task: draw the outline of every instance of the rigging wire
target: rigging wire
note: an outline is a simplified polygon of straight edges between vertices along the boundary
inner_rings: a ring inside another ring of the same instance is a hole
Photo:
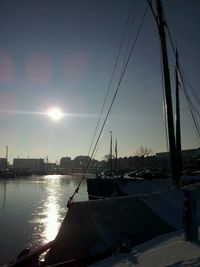
[[[102,107],[100,113],[98,120],[93,136],[92,141],[89,148],[88,155],[89,157],[94,141],[102,116],[105,106],[108,96],[114,76],[117,66],[119,59],[120,54],[122,49],[125,37],[128,27],[132,14],[134,14],[134,9],[133,0],[129,11],[129,13],[126,22],[124,30],[121,38],[120,45],[118,50],[117,55],[112,71],[111,76],[106,93]]]
[[[200,127],[198,121],[196,117],[195,110],[197,114],[200,115],[200,113],[193,102],[192,101],[190,96],[186,88],[185,83],[185,79],[189,85],[191,90],[190,90],[198,103],[200,106],[200,101],[191,83],[184,72],[182,67],[180,63],[179,64],[179,68],[178,70],[180,78],[182,82],[182,87],[188,104],[192,119],[197,133],[197,135],[200,139]],[[164,14],[166,27],[170,42],[173,52],[174,56],[176,56],[176,52],[175,48],[171,35],[168,24],[166,19],[165,12]]]
[[[193,108],[196,112],[196,113],[200,118],[200,113],[196,106],[195,107],[194,103],[191,103],[191,104]]]
[[[190,112],[192,117],[193,122],[195,126],[196,131],[198,136],[200,137],[200,127],[197,120],[196,115],[194,111],[194,109],[199,116],[199,112],[198,110],[192,101],[188,92],[187,91],[185,84],[183,75],[181,70],[182,68],[179,62],[179,70],[178,70],[180,78],[181,78],[183,86],[183,89],[188,103]],[[176,51],[174,43],[172,39],[172,36],[170,31],[165,13],[164,6],[163,9],[163,13],[165,25],[169,39],[170,45],[171,45],[174,57],[176,57]],[[191,90],[192,88],[193,94],[200,105],[200,101],[195,92],[191,84],[187,78],[186,79],[190,85]],[[151,7],[152,12],[157,24],[158,24],[158,21],[154,11],[150,0],[147,0],[147,1]],[[184,73],[185,77],[187,76]]]
[[[186,90],[188,98],[189,98],[189,101],[193,109],[193,111],[194,111],[196,112],[196,116],[197,114],[200,118],[200,112],[194,103],[194,101],[193,103],[189,94],[188,90]],[[188,81],[186,76],[187,75],[185,75],[183,70],[181,69],[182,76],[184,80],[184,82],[190,83],[189,80]],[[198,100],[198,96],[196,94],[194,90],[193,92],[193,96],[194,96],[196,100]],[[183,88],[184,94],[185,92]],[[188,85],[192,86],[191,84]],[[186,89],[186,86],[185,87]]]
[[[169,39],[172,49],[174,57],[176,58],[176,50],[172,37],[168,24],[167,18],[165,14],[165,9],[163,5],[163,14],[165,25]]]
[[[158,18],[153,8],[152,1],[153,0],[147,0],[148,6],[149,4],[150,9],[152,12],[154,18],[157,24],[158,27],[159,25]]]
[[[51,267],[64,266],[62,265],[66,266],[67,264],[70,265],[71,263],[75,263],[74,264],[78,261],[75,259],[71,259],[73,260],[63,261],[65,262],[61,262],[54,264],[48,265],[45,267]]]
[[[188,102],[188,104],[190,103],[199,115],[199,113],[200,113],[192,101],[188,92],[187,91],[185,84],[185,81],[187,81],[187,82],[190,87],[192,93],[194,97],[200,106],[200,100],[195,91],[191,83],[187,77],[180,63],[179,64],[179,68],[178,70],[180,78],[181,78],[184,85],[184,93],[187,94],[186,98]],[[172,39],[172,37],[167,21],[164,9],[163,12],[165,20],[165,24],[169,38],[169,39],[172,49],[174,56],[175,58],[176,56],[176,51],[174,43]],[[195,113],[193,117],[193,114],[192,117],[195,124],[199,124],[197,123],[194,120],[197,120],[193,118],[195,118]],[[198,125],[197,127],[199,128]]]
[[[140,24],[135,38],[132,45],[130,52],[125,65],[122,73],[117,85],[117,87],[114,94],[108,110],[105,118],[101,128],[95,144],[90,158],[87,165],[84,173],[77,187],[72,195],[69,199],[67,206],[68,207],[70,206],[76,193],[78,193],[80,186],[82,182],[85,178],[85,176],[87,172],[92,159],[95,152],[100,138],[103,130],[107,121],[109,115],[111,111],[113,104],[115,100],[120,87],[122,81],[126,70],[128,65],[134,49],[140,34],[144,21],[145,20],[148,9],[148,6],[147,6],[144,13]]]
[[[96,126],[94,132],[91,143],[90,144],[89,150],[87,156],[90,158],[87,158],[85,163],[86,165],[86,169],[88,170],[88,168],[87,166],[89,166],[91,162],[90,157],[89,157],[93,146],[97,131],[99,127],[100,122],[102,118],[103,113],[105,108],[105,105],[107,101],[110,90],[113,80],[119,60],[120,54],[122,50],[124,41],[126,36],[126,32],[128,31],[129,24],[133,25],[133,17],[132,19],[130,18],[134,16],[135,7],[132,0],[127,19],[125,25],[122,35],[119,47],[115,61],[113,67],[110,80],[109,81],[106,93],[102,107],[100,113]],[[85,169],[82,174],[82,175],[86,175],[87,171]],[[96,152],[95,155],[97,153],[97,149],[96,148]],[[131,20],[131,24],[130,22]]]
[[[184,71],[182,67],[181,70],[183,76],[185,80],[188,84],[191,90],[190,90],[193,95],[193,96],[200,107],[200,99],[194,89],[191,83],[187,77],[185,72]]]
[[[130,47],[131,35],[131,30],[133,27],[135,17],[136,7],[136,2],[135,0],[135,4],[132,9],[132,17],[130,23],[129,31],[127,40],[127,44],[125,50],[124,58],[122,66],[123,66],[122,70],[123,72],[123,68],[124,68],[128,53],[129,45]]]
[[[120,79],[119,79],[117,87],[112,100],[110,104],[109,108],[104,121],[100,132],[96,143],[98,143],[100,137],[103,129],[105,125],[105,124],[107,121],[107,119],[109,115],[114,102],[120,86],[126,70],[130,60],[131,56],[133,52],[133,50],[137,41],[145,18],[147,13],[148,8],[148,6],[145,10],[143,17],[138,30],[134,41],[132,45],[131,50],[130,52],[127,60],[121,75]],[[95,148],[94,151],[96,148],[95,146]],[[93,156],[93,153],[92,154]]]
[[[188,93],[186,88],[184,78],[181,71],[180,72],[180,78],[182,83],[182,87],[184,91],[186,98],[189,108],[191,114],[195,127],[198,137],[200,138],[200,127],[198,122],[196,118],[196,116],[194,112],[193,105]]]
[[[127,33],[129,25],[131,19],[131,24],[132,26],[133,19],[130,18],[134,16],[134,10],[135,8],[132,0],[132,1],[128,14],[125,25],[122,35],[119,47],[115,61],[113,67],[110,80],[109,81],[106,93],[102,107],[100,113],[95,129],[93,135],[87,155],[87,158],[85,164],[86,164],[86,168],[82,173],[83,176],[86,175],[88,168],[91,162],[90,157],[91,159],[90,155],[94,142],[99,126],[105,107],[108,97],[113,80],[119,60],[120,54],[122,50],[124,41],[126,36],[126,31]],[[97,153],[97,149],[96,151],[95,155]]]
[[[148,199],[152,197],[153,196],[158,195],[162,193],[167,193],[172,189],[174,188],[173,185],[169,184],[171,185],[166,185],[165,187],[156,189],[151,192],[147,193],[141,193],[135,194],[137,193],[128,194],[129,197],[141,198]],[[89,195],[83,192],[79,192],[79,194],[86,196],[86,195],[90,197],[92,197],[98,199],[103,199],[107,198],[106,196],[102,196],[92,195],[91,194]]]

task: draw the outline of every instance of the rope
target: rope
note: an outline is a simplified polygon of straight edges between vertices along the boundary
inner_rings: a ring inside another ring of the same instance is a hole
[[[128,49],[130,45],[131,37],[131,30],[133,27],[134,20],[135,16],[134,17],[136,9],[136,3],[132,8],[132,16],[129,29],[128,38],[126,47],[125,52],[123,63],[122,65],[123,67],[124,68],[126,60],[128,53]]]
[[[134,41],[131,48],[128,58],[124,67],[124,69],[118,82],[118,84],[115,92],[111,102],[107,113],[102,126],[94,147],[90,158],[87,165],[84,173],[82,178],[79,183],[76,189],[72,195],[69,199],[67,206],[68,207],[70,206],[73,201],[74,196],[77,192],[78,193],[80,186],[82,182],[85,178],[85,176],[87,172],[92,159],[94,154],[100,138],[103,130],[107,121],[109,115],[111,111],[111,109],[115,100],[120,87],[122,81],[126,70],[130,60],[132,54],[139,36],[140,32],[146,16],[148,8],[148,5],[146,8],[140,24]]]
[[[105,106],[108,96],[111,86],[116,69],[118,61],[119,61],[119,57],[122,49],[125,37],[126,31],[127,33],[128,26],[131,16],[131,15],[133,12],[133,5],[132,5],[129,12],[127,20],[125,26],[120,43],[119,49],[118,50],[117,55],[113,68],[111,75],[111,76],[106,93],[102,107],[97,124],[93,135],[92,141],[89,148],[88,155],[89,157],[92,148],[97,131],[98,128],[100,123]]]
[[[199,138],[200,138],[200,127],[194,111],[200,116],[200,113],[192,101],[186,89],[182,72],[180,70],[180,63],[179,65],[179,70],[178,68],[179,75],[182,81],[184,91],[188,104],[189,108],[196,131]],[[172,39],[172,37],[168,24],[165,13],[164,6],[163,8],[163,13],[164,21],[167,32],[172,49],[174,57],[176,57],[176,51],[174,43]],[[148,0],[147,1],[148,3],[155,19],[158,26],[159,26],[158,20],[155,12],[152,6],[152,1]],[[190,86],[192,92],[195,98],[199,105],[200,105],[200,101],[191,84],[187,78],[187,81]]]
[[[111,76],[106,93],[102,107],[100,113],[96,127],[94,131],[94,133],[92,139],[87,156],[89,157],[94,141],[102,116],[108,96],[114,76],[117,66],[119,59],[120,54],[122,49],[125,37],[128,27],[129,22],[131,18],[131,15],[134,14],[134,8],[133,3],[130,8],[130,9],[126,22],[125,26],[120,43],[119,49],[118,50],[117,55],[113,68],[111,75]],[[87,159],[85,163],[87,164],[89,160]],[[132,23],[131,24],[132,26]]]
[[[115,62],[113,68],[111,75],[111,76],[106,93],[103,104],[101,110],[96,127],[93,135],[92,140],[90,145],[89,150],[87,155],[89,156],[92,148],[97,131],[98,128],[100,123],[105,106],[108,96],[111,86],[116,69],[119,58],[123,45],[123,44],[127,30],[131,15],[133,11],[133,4],[130,8],[130,9],[126,22],[125,26],[120,43],[120,44]],[[86,160],[86,167],[82,174],[83,175],[77,188],[74,193],[69,199],[67,206],[68,208],[69,201],[70,203],[73,199],[75,194],[78,193],[79,188],[83,180],[84,178],[85,180],[85,175],[86,175],[91,162],[94,155],[94,149],[91,157],[90,156],[87,162]],[[97,146],[96,144],[95,151]]]
[[[179,72],[182,84],[182,87],[185,94],[186,98],[189,108],[192,118],[197,134],[200,139],[200,127],[196,118],[194,111],[192,107],[193,105],[189,95],[186,88],[183,76],[181,71]]]
[[[193,95],[193,96],[196,101],[196,102],[199,106],[200,108],[200,101],[193,87],[192,86],[192,85],[186,76],[186,75],[183,70],[182,67],[180,71],[179,69],[179,73],[181,70],[182,79],[183,77],[184,82],[187,82],[190,87],[191,90],[190,91]],[[190,100],[191,104],[198,115],[200,116],[200,113],[195,104],[192,102],[191,98],[190,96]],[[188,95],[189,97],[189,92]],[[186,89],[186,86],[185,87]]]
[[[139,197],[139,198],[143,197],[148,199],[149,198],[157,194],[163,193],[167,193],[170,189],[174,188],[174,186],[170,185],[164,188],[160,188],[149,193],[143,194],[128,194],[124,196],[136,197],[135,198]],[[106,199],[111,197],[101,196],[94,195],[83,193],[84,192],[79,192],[79,194],[85,195],[89,195],[87,196],[92,197],[98,199]],[[118,197],[120,196],[115,196]]]
[[[200,190],[200,181],[198,181],[194,183],[190,183],[189,181],[187,182],[188,181],[183,181],[184,183],[184,185],[180,188],[185,189],[192,187],[191,186],[196,188],[196,189]]]
[[[152,12],[152,14],[157,24],[157,26],[159,26],[158,19],[156,14],[154,10],[152,5],[152,1],[151,0],[147,0],[148,6],[149,4],[150,9]]]
[[[185,79],[190,87],[192,93],[195,99],[198,103],[199,107],[200,105],[200,99],[194,89],[191,83],[187,77],[182,67],[181,69],[182,73]]]
[[[46,266],[47,267],[52,267],[61,266],[69,263],[76,262],[76,261],[77,260],[73,259],[71,260],[70,260],[58,263]]]
[[[200,138],[200,127],[196,118],[194,110],[195,109],[199,116],[200,114],[196,107],[192,101],[187,90],[185,86],[184,78],[183,77],[183,73],[184,73],[180,65],[178,70],[182,83],[184,92],[188,103],[190,112],[195,126],[198,137]],[[163,11],[163,12],[165,20],[165,24],[169,38],[169,39],[172,49],[174,56],[175,58],[176,56],[176,50],[173,42],[172,39],[169,27],[167,23],[167,21],[164,10]],[[199,105],[200,103],[200,101],[198,97],[191,84],[187,78],[185,74],[184,74],[188,83],[190,86],[192,92],[198,103]]]

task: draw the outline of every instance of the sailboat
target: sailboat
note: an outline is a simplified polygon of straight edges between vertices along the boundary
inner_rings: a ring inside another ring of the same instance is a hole
[[[112,147],[112,131],[110,131],[110,151],[108,160],[109,166],[109,170],[103,171],[105,172],[97,173],[97,174],[95,178],[87,178],[87,186],[88,196],[89,200],[93,200],[98,198],[102,198],[114,196],[118,196],[127,195],[120,190],[120,184],[124,185],[124,175],[118,170],[116,165],[117,159],[117,141],[116,139],[115,148],[115,158],[113,158]],[[128,180],[127,179],[125,183],[126,185]],[[113,166],[114,164],[113,164],[115,160],[115,166]]]
[[[110,151],[108,156],[108,160],[109,166],[108,170],[105,171],[100,173],[97,173],[96,178],[99,179],[104,179],[109,178],[113,179],[117,177],[118,176],[119,179],[119,175],[116,175],[117,174],[117,170],[116,165],[114,168],[113,163],[114,158],[113,160],[112,145],[112,141],[113,143],[112,138],[113,140],[112,135],[112,131],[109,131],[110,135]],[[115,146],[115,151],[117,148],[117,146]],[[116,161],[116,156],[115,159]]]
[[[173,118],[170,84],[170,80],[168,68],[168,62],[165,35],[163,12],[161,1],[157,0],[157,6],[158,16],[154,13],[159,30],[162,52],[163,66],[165,86],[165,93],[167,109],[167,116],[171,162],[172,174],[172,180],[170,184],[167,182],[163,183],[164,187],[158,187],[158,184],[149,184],[143,183],[143,187],[141,191],[130,195],[97,200],[73,203],[74,193],[68,203],[68,212],[55,239],[51,242],[41,247],[33,253],[26,254],[26,251],[19,256],[17,261],[7,266],[38,266],[38,259],[40,254],[49,249],[45,261],[41,266],[86,266],[99,261],[103,259],[117,254],[130,253],[131,249],[138,245],[158,236],[172,232],[183,228],[183,223],[182,219],[183,213],[183,192],[181,188],[180,172],[177,168],[177,140],[175,140]],[[191,241],[197,239],[197,233],[191,230],[191,225],[196,225],[196,219],[188,213],[194,208],[190,201],[193,197],[193,194],[188,194],[187,203],[187,212],[185,218],[186,238]],[[164,267],[168,259],[164,258],[162,264]],[[101,266],[114,266],[108,262]],[[135,266],[133,259],[128,266]],[[152,9],[151,1],[148,1],[151,9]],[[170,249],[170,243],[166,246]],[[191,251],[191,258],[194,255]],[[75,192],[78,192],[79,186]],[[171,246],[172,252],[174,247]],[[178,260],[182,259],[179,256]],[[121,261],[116,263],[121,264]]]
[[[12,169],[11,171],[8,167],[8,147],[6,144],[6,151],[5,164],[5,168],[2,170],[0,170],[0,179],[3,178],[1,179],[16,178],[16,174]]]

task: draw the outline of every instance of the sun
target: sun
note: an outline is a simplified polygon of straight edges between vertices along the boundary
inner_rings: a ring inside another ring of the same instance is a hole
[[[55,107],[52,108],[51,108],[47,111],[47,115],[53,120],[55,121],[59,121],[64,115],[60,109]]]

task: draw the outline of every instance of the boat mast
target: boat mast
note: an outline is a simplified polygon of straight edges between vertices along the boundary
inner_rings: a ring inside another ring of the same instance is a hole
[[[179,63],[178,52],[176,49],[176,63],[175,70],[176,88],[176,140],[177,158],[178,176],[180,179],[182,172],[182,163],[181,146],[181,136],[180,119],[180,111],[179,94],[179,74],[178,76],[179,68]]]
[[[117,143],[117,138],[115,141],[115,171],[117,171],[117,162],[118,156]]]
[[[112,175],[112,131],[110,131],[110,172]]]
[[[160,0],[157,0],[157,6],[158,18],[157,22],[159,31],[161,47],[162,54],[163,70],[164,75],[165,95],[166,105],[167,119],[168,133],[169,139],[170,159],[171,163],[172,179],[177,187],[180,183],[180,178],[178,177],[177,164],[177,155],[176,150],[175,135],[174,131],[173,112],[172,104],[171,89],[170,78],[169,67],[167,51],[166,39],[165,30],[164,26],[165,24],[163,16],[163,10],[162,5]]]
[[[8,145],[6,145],[6,170],[8,167]]]

